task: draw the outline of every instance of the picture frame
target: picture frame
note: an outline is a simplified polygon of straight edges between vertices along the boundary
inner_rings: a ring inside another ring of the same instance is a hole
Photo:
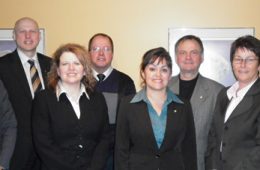
[[[172,58],[173,64],[172,76],[179,74],[179,68],[175,61],[175,43],[182,37],[186,35],[194,35],[198,37],[202,40],[204,48],[204,60],[199,69],[200,74],[206,77],[214,80],[224,85],[224,86],[228,86],[232,85],[235,81],[234,75],[233,75],[230,62],[230,47],[233,41],[239,37],[246,35],[250,35],[255,36],[255,28],[169,28],[168,36],[169,40],[169,52]]]
[[[13,38],[13,29],[9,28],[0,28],[0,57],[15,50],[16,48],[16,44]],[[40,28],[40,30],[41,38],[38,46],[37,47],[37,52],[44,54],[45,52],[45,32],[44,28]]]

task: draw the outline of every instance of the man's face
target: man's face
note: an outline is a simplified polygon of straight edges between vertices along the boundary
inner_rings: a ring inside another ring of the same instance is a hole
[[[96,71],[101,70],[105,70],[109,67],[111,66],[112,58],[113,60],[113,55],[112,46],[108,38],[103,36],[98,36],[93,39],[93,40],[89,50],[90,52],[90,57],[92,64],[92,65]]]
[[[40,40],[40,34],[37,23],[29,19],[25,19],[20,21],[19,22],[16,26],[14,32],[14,39],[16,42],[18,48],[22,51],[26,53],[27,52],[35,52]]]
[[[203,58],[199,44],[194,40],[184,40],[184,41],[180,43],[177,49],[176,56],[175,60],[178,65],[180,69],[181,73],[186,73],[197,74],[198,71],[201,63],[203,62]]]

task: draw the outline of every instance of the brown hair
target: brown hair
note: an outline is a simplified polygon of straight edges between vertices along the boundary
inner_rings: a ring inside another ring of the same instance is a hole
[[[50,72],[49,71],[48,78],[48,86],[55,91],[56,89],[57,84],[60,79],[59,75],[58,77],[57,68],[58,68],[60,63],[60,59],[61,55],[65,52],[70,52],[75,54],[80,62],[83,66],[85,74],[82,79],[81,81],[85,86],[87,91],[93,91],[96,81],[94,77],[93,76],[90,62],[87,50],[82,46],[78,44],[69,43],[64,45],[63,45],[58,48],[53,55],[53,61]]]
[[[141,64],[140,65],[140,76],[142,80],[141,83],[142,88],[146,84],[143,75],[142,77],[142,72],[144,72],[145,68],[150,64],[154,63],[157,59],[159,59],[158,62],[162,62],[165,59],[167,66],[170,70],[171,72],[172,70],[172,62],[170,54],[167,51],[167,50],[162,47],[157,47],[159,48],[154,48],[149,50],[143,55]]]

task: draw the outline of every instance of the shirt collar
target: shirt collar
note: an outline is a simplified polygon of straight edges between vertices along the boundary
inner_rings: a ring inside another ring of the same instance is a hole
[[[104,80],[110,75],[113,70],[113,68],[111,65],[106,71],[102,73],[103,74],[105,75],[105,79]],[[99,73],[95,70],[93,69],[92,68],[93,74],[96,80],[99,80],[97,76],[99,74],[101,73]]]
[[[62,81],[59,81],[56,87],[56,95],[58,102],[60,97],[63,93],[67,95],[67,94],[66,90],[63,86],[61,82]],[[80,87],[80,91],[77,101],[78,102],[80,98],[84,93],[89,100],[89,96],[86,91],[85,87],[83,83],[81,83]]]
[[[143,100],[144,102],[148,103],[149,101],[146,94],[146,89],[144,88],[138,92],[133,98],[130,102],[131,103],[135,103],[139,102]],[[183,104],[183,101],[180,100],[179,97],[177,97],[171,90],[170,91],[168,87],[167,90],[167,98],[166,102],[167,104],[173,102],[171,101],[178,103]]]
[[[32,57],[29,57],[24,54],[21,50],[17,48],[17,51],[21,61],[24,66],[25,63],[28,64],[28,60],[32,60],[31,59],[35,61],[37,64],[38,62],[37,54],[35,53],[36,54]]]
[[[241,97],[243,98],[247,92],[255,82],[258,79],[256,79],[246,86],[238,91],[239,87],[239,83],[238,81],[233,84],[227,91],[227,95],[230,101],[231,98]]]

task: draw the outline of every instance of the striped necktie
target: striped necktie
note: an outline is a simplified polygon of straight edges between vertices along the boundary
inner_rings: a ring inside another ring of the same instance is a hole
[[[35,66],[34,60],[28,60],[28,62],[30,65],[30,74],[32,85],[32,86],[34,93],[35,93],[41,90],[42,88],[42,87],[39,75],[38,76],[38,72]]]

